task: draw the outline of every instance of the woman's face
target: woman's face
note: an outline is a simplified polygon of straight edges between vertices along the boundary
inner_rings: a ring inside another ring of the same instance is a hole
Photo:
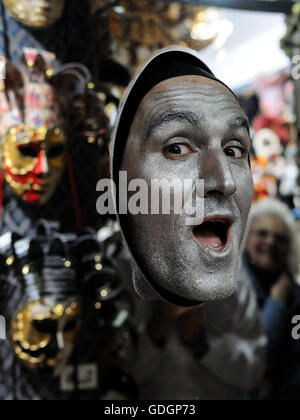
[[[252,261],[257,268],[270,273],[281,271],[287,266],[287,262],[290,249],[290,244],[287,230],[283,222],[277,217],[277,216],[271,215],[266,215],[255,218],[252,224],[248,240],[247,249]]]

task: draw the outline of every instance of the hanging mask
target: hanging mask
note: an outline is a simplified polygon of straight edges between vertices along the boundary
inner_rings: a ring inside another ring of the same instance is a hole
[[[19,21],[25,25],[34,28],[46,28],[51,26],[60,19],[63,13],[65,4],[65,0],[4,0],[5,5],[9,8],[15,19]]]
[[[24,298],[18,310],[12,317],[12,321],[10,325],[10,336],[16,356],[26,367],[34,371],[48,370],[56,374],[65,366],[75,346],[81,318],[81,306],[76,287],[76,274],[69,256],[69,246],[74,239],[73,235],[67,237],[60,235],[42,239],[43,235],[36,239],[29,240],[25,239],[16,240],[13,244],[13,252],[15,259],[12,267],[22,286]]]
[[[32,204],[45,204],[53,194],[65,168],[67,142],[65,130],[65,124],[58,101],[58,95],[52,83],[53,68],[55,55],[45,52],[39,53],[35,50],[25,48],[22,66],[19,70],[8,62],[6,68],[6,79],[1,81],[0,102],[1,115],[0,122],[0,132],[2,136],[2,163],[5,179],[15,193],[23,200]]]
[[[262,157],[268,159],[275,156],[279,156],[282,151],[280,140],[276,133],[272,130],[268,128],[263,128],[257,132],[254,138],[253,142],[253,146],[257,157]]]
[[[51,198],[64,171],[66,158],[66,149],[67,143],[64,131],[59,127],[48,130],[45,126],[36,129],[22,125],[11,127],[5,139],[2,150],[4,174],[6,180],[14,192],[25,201],[34,204],[44,204]]]
[[[85,92],[86,82],[89,78],[88,71],[82,66],[74,64],[63,67],[60,71],[54,72],[55,54],[31,49],[24,49],[22,65],[19,70],[11,63],[6,61],[6,78],[0,81],[0,125],[2,164],[5,179],[15,194],[24,201],[34,205],[42,205],[47,203],[54,193],[65,169],[67,158],[67,131],[73,95]]]
[[[48,300],[41,299],[36,301],[29,302],[16,314],[11,325],[11,335],[16,356],[26,367],[34,370],[41,369],[47,369],[56,370],[67,361],[74,347],[79,325],[80,306],[78,301],[74,299],[66,303],[61,303],[55,304]]]

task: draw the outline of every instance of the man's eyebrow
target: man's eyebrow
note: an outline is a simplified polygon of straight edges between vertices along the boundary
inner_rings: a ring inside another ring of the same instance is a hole
[[[146,140],[150,137],[153,132],[162,126],[171,122],[177,121],[182,122],[187,122],[193,126],[197,126],[199,120],[199,116],[195,113],[190,111],[169,111],[161,114],[154,118],[148,125],[146,132]]]
[[[229,130],[230,129],[234,129],[243,128],[243,127],[247,129],[247,130],[250,135],[250,125],[249,121],[247,117],[239,116],[232,118],[228,123]]]

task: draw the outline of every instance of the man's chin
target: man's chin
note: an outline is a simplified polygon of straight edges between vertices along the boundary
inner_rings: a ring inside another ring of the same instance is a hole
[[[203,270],[203,266],[198,270],[188,273],[184,269],[180,270],[173,269],[166,270],[172,274],[166,275],[167,272],[159,271],[157,267],[148,267],[148,273],[143,273],[132,259],[133,284],[137,293],[143,300],[154,300],[160,297],[167,301],[176,305],[189,307],[196,306],[202,303],[227,299],[236,291],[238,268],[235,264],[224,270]]]
[[[207,302],[223,300],[229,298],[235,291],[237,283],[237,270],[234,272],[226,272],[215,274],[210,274],[202,277],[198,277],[194,280],[193,284],[190,284],[181,294],[183,298],[200,302]]]
[[[204,302],[215,300],[223,300],[228,298],[234,293],[237,284],[239,255],[239,250],[235,241],[232,245],[230,252],[223,255],[219,255],[219,258],[215,258],[213,254],[204,253],[198,247],[196,254],[185,255],[184,259],[186,262],[185,267],[191,267],[188,271],[184,270],[180,274],[180,270],[176,272],[178,290],[182,296],[186,298]],[[178,282],[180,277],[186,280]]]
[[[230,264],[225,264],[223,268],[217,266],[215,270],[213,266],[208,269],[202,265],[198,270],[196,266],[188,273],[184,270],[177,270],[169,271],[172,273],[168,278],[158,273],[156,277],[151,279],[150,283],[159,286],[159,293],[161,296],[163,291],[167,292],[167,293],[190,302],[199,302],[199,303],[222,300],[229,298],[235,291],[237,285],[238,269],[238,263],[232,263]]]

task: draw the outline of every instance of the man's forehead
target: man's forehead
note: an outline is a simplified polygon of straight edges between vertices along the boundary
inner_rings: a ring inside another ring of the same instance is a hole
[[[153,126],[162,125],[163,122],[169,122],[173,120],[187,121],[195,125],[200,121],[203,123],[211,117],[217,115],[219,120],[229,121],[239,119],[243,120],[242,125],[249,129],[248,124],[248,120],[245,114],[237,100],[230,90],[220,83],[201,76],[183,76],[167,80],[154,87],[144,98],[140,106],[136,115],[135,121],[139,123],[151,127],[146,129],[147,132],[152,130]]]
[[[204,87],[209,86],[226,90],[228,93],[232,94],[227,87],[217,80],[208,78],[208,77],[197,75],[186,75],[184,76],[172,77],[161,82],[151,89],[154,91],[166,90],[169,87],[184,87],[190,84],[195,84]]]
[[[220,106],[222,102],[230,103],[236,106],[236,108],[241,110],[239,103],[235,97],[229,89],[219,82],[202,76],[182,76],[166,80],[160,83],[150,90],[144,98],[138,110],[144,111],[145,115],[149,117],[153,107],[155,112],[159,110],[161,111],[167,107],[177,107],[181,104],[194,106],[196,105],[205,109],[205,105],[210,104],[215,104]]]

